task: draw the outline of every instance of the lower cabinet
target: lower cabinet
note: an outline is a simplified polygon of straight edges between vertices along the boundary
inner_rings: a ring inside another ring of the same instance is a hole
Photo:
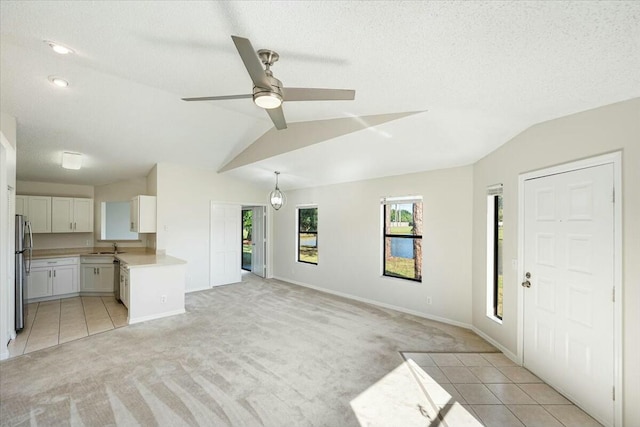
[[[31,270],[27,279],[26,299],[31,300],[41,298],[59,296],[79,292],[78,279],[78,257],[71,257],[69,258],[62,258],[40,259],[32,261]]]
[[[129,272],[128,268],[125,264],[121,264],[120,273],[120,298],[121,302],[125,305],[125,307],[129,308]]]
[[[83,263],[81,266],[81,292],[114,292],[114,267],[112,263],[111,265],[105,264],[87,264]]]

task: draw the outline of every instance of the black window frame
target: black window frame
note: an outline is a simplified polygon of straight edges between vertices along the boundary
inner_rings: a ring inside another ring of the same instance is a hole
[[[500,220],[499,216],[500,204],[504,202],[502,193],[498,194],[490,195],[493,205],[493,213],[492,224],[493,228],[492,232],[493,240],[493,261],[492,265],[493,271],[493,279],[492,283],[493,293],[493,310],[492,315],[496,318],[502,321],[504,312],[504,275],[503,278],[503,304],[502,313],[498,313],[499,299],[499,283],[501,260],[501,254],[499,250],[499,244]]]
[[[301,206],[297,208],[297,254],[296,258],[297,262],[313,265],[318,265],[317,260],[316,262],[306,261],[301,259],[301,253],[300,236],[302,233],[307,234],[311,234],[315,235],[315,239],[316,243],[315,248],[318,256],[319,249],[318,232],[318,224],[316,223],[316,231],[301,231],[301,210],[316,210],[316,217],[318,212],[318,206]]]
[[[422,273],[419,279],[390,274],[387,273],[386,263],[387,259],[385,251],[386,239],[389,238],[408,238],[414,240],[418,239],[422,242],[423,234],[405,234],[387,233],[386,224],[387,224],[387,206],[391,206],[397,204],[408,204],[423,203],[422,200],[408,200],[406,201],[399,199],[397,200],[393,200],[383,201],[382,206],[383,215],[382,228],[382,243],[383,247],[382,262],[382,275],[386,277],[391,277],[391,278],[407,280],[415,282],[422,283]],[[419,221],[424,221],[421,217]],[[391,207],[388,211],[391,211]],[[414,258],[415,260],[415,253]]]

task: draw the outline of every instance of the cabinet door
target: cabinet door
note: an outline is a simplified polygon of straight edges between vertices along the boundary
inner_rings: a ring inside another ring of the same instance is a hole
[[[97,266],[93,265],[81,265],[81,291],[96,291],[97,283]]]
[[[52,197],[52,207],[51,232],[58,233],[73,232],[73,205],[74,199],[72,198]]]
[[[138,197],[138,224],[137,231],[140,233],[156,233],[156,213],[157,209],[156,204],[156,196],[151,196],[142,195]]]
[[[33,233],[51,233],[51,197],[45,196],[28,196],[28,208],[29,220],[31,223]]]
[[[52,295],[61,295],[71,293],[78,292],[76,281],[76,275],[77,267],[73,266],[61,266],[53,268]]]
[[[47,267],[42,267],[40,268],[32,268],[30,273],[27,277],[27,286],[26,299],[31,299],[49,296],[52,295],[51,285],[52,277],[51,279],[52,269]]]
[[[16,203],[15,210],[16,215],[24,215],[26,218],[26,220],[29,220],[28,215],[28,196],[17,195],[16,198]]]
[[[114,265],[103,265],[98,268],[98,291],[103,292],[114,292]]]
[[[74,232],[93,232],[93,199],[82,199],[76,198],[74,201],[73,212]]]
[[[135,197],[131,199],[130,208],[130,231],[133,232],[138,232],[139,205],[139,197]]]

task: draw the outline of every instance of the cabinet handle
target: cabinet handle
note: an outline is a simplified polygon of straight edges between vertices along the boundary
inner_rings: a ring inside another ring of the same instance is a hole
[[[134,227],[133,222],[131,222],[131,229],[135,228]]]
[[[70,221],[70,229],[73,229],[72,224]]]
[[[48,277],[51,277],[51,270],[49,270],[48,275]]]
[[[93,274],[96,275],[96,269],[94,266],[93,270]]]
[[[78,229],[77,228],[77,224],[78,223],[74,222],[74,230]]]
[[[53,271],[53,276],[56,277],[56,270]]]
[[[100,272],[100,268],[97,268],[97,273],[99,276]]]

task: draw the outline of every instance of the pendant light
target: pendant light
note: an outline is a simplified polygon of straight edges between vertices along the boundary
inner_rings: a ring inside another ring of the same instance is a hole
[[[275,171],[276,178],[276,182],[275,189],[271,192],[269,196],[269,200],[271,205],[275,210],[279,210],[285,204],[286,200],[284,193],[282,193],[278,187],[278,177],[281,172]]]

